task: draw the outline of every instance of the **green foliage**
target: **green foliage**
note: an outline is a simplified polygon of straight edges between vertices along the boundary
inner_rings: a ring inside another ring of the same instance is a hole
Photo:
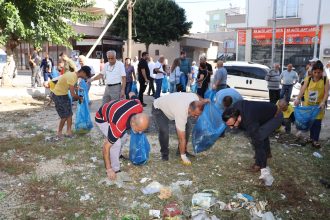
[[[187,22],[186,19],[185,10],[181,8],[172,0],[137,0],[133,12],[133,39],[137,42],[145,43],[147,47],[151,44],[155,44],[168,45],[172,41],[179,40],[183,35],[188,34],[193,22]],[[124,7],[115,20],[111,29],[111,33],[127,39],[128,27],[128,14],[127,7]],[[118,0],[117,7],[124,1],[122,0]]]
[[[37,46],[41,45],[45,42],[50,42],[71,47],[70,39],[79,39],[80,36],[74,31],[70,23],[81,22],[86,22],[96,20],[100,18],[86,11],[86,8],[93,6],[94,3],[86,0],[0,0],[0,6],[1,10],[0,17],[0,45],[6,45],[6,47],[13,49],[17,46],[19,41],[27,41]]]

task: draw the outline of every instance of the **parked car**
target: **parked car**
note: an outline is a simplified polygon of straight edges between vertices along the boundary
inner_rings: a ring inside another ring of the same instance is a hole
[[[235,61],[231,62],[227,62],[223,64],[226,69],[228,74],[227,79],[227,83],[229,87],[237,89],[242,95],[248,96],[252,96],[268,98],[269,96],[267,85],[267,81],[265,79],[266,74],[270,71],[270,68],[264,65],[248,62]],[[300,84],[298,83],[294,86],[293,93],[292,91],[293,96],[298,96],[300,88]]]
[[[0,49],[0,78],[2,78],[3,70],[6,64],[7,58],[7,56],[4,50]]]

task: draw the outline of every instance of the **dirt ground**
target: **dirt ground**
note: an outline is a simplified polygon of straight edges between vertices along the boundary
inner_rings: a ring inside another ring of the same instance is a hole
[[[155,125],[153,120],[147,133],[151,148],[150,162],[143,166],[135,166],[127,160],[122,160],[122,170],[130,176],[131,181],[119,186],[107,186],[98,182],[106,177],[102,157],[101,147],[103,138],[96,128],[84,135],[75,134],[75,138],[54,142],[48,140],[55,134],[58,118],[54,106],[46,106],[47,101],[28,98],[0,99],[0,219],[120,219],[127,214],[134,214],[143,220],[150,219],[149,210],[163,210],[166,205],[173,201],[177,202],[186,219],[191,219],[191,201],[194,193],[207,189],[218,190],[217,199],[226,203],[231,202],[235,193],[245,193],[251,195],[257,200],[267,201],[266,211],[270,211],[279,219],[330,219],[329,209],[330,205],[329,190],[320,183],[320,179],[330,181],[330,140],[330,122],[329,111],[323,124],[321,137],[323,148],[317,151],[324,157],[318,158],[312,155],[316,150],[309,146],[298,146],[294,135],[288,136],[281,133],[276,134],[271,138],[273,158],[269,162],[275,181],[271,187],[266,187],[258,180],[259,174],[251,173],[246,170],[253,162],[253,151],[248,139],[241,133],[236,134],[226,133],[225,138],[220,138],[210,150],[197,155],[192,161],[192,166],[188,167],[181,165],[176,154],[177,141],[174,126],[171,127],[170,150],[170,162],[164,162],[160,160],[159,145]],[[167,200],[162,200],[157,197],[158,194],[144,195],[141,190],[152,181],[157,181],[165,186],[170,186],[173,182],[191,180],[191,185],[182,187]],[[247,209],[233,211],[225,211],[215,206],[211,214],[223,219],[252,219]],[[91,115],[93,116],[100,105],[101,94],[95,92],[92,96]],[[147,107],[145,111],[150,113],[152,99],[146,95]],[[124,150],[124,155],[128,157],[128,142]],[[190,143],[187,149],[192,149]],[[142,178],[148,178],[144,183]]]

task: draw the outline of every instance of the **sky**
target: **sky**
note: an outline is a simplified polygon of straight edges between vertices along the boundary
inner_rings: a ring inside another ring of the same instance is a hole
[[[246,0],[175,0],[176,3],[181,7],[185,9],[187,18],[187,21],[192,21],[193,23],[192,29],[189,31],[192,33],[202,32],[203,33],[207,31],[208,29],[206,22],[208,19],[206,12],[212,10],[229,8],[231,3],[233,8],[234,7],[238,7],[245,8],[245,4]]]

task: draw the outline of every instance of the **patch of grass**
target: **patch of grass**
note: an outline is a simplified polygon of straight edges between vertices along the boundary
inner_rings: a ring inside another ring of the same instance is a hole
[[[1,171],[5,172],[11,175],[19,175],[24,173],[26,174],[31,172],[34,170],[34,166],[33,164],[26,161],[24,162],[18,161],[14,159],[9,159],[11,160],[0,160],[0,165]]]
[[[265,187],[258,179],[260,173],[251,173],[246,170],[254,162],[253,157],[254,153],[248,139],[240,134],[236,135],[227,133],[225,138],[219,139],[213,148],[200,154],[192,160],[193,164],[189,167],[181,165],[178,158],[175,154],[177,146],[175,141],[171,141],[170,162],[162,162],[158,154],[152,154],[148,163],[143,166],[134,166],[128,161],[123,161],[122,171],[129,172],[133,182],[125,184],[124,188],[119,189],[115,186],[110,187],[97,184],[100,179],[106,177],[103,164],[95,163],[96,167],[91,167],[81,170],[72,170],[60,176],[56,176],[46,180],[30,179],[26,192],[26,201],[33,204],[30,210],[38,210],[42,204],[47,210],[51,209],[56,211],[46,213],[52,219],[70,219],[75,218],[74,213],[80,213],[79,219],[104,219],[108,217],[119,219],[126,214],[136,214],[142,219],[149,219],[148,213],[149,209],[158,209],[162,211],[166,205],[172,201],[177,201],[185,214],[189,217],[192,195],[205,189],[213,189],[219,191],[218,199],[228,204],[237,192],[251,194],[257,200],[267,200],[269,204],[266,209],[283,219],[327,219],[330,200],[327,190],[319,182],[320,177],[329,180],[330,156],[329,146],[324,146],[320,152],[324,157],[320,159],[311,155],[314,151],[310,146],[302,147],[285,147],[274,138],[271,145],[273,157],[269,162],[275,181],[272,187]],[[90,155],[102,159],[101,149],[98,145],[94,147],[93,140],[87,135],[72,140],[68,140],[58,143],[51,143],[47,151],[42,150],[39,142],[45,143],[41,137],[35,137],[29,140],[24,140],[28,149],[36,154],[39,148],[39,154],[49,158],[66,156],[65,162],[71,165],[85,167],[91,163]],[[141,191],[149,182],[143,184],[139,182],[144,176],[159,182],[164,185],[168,185],[179,180],[193,180],[193,185],[187,188],[181,187],[182,195],[173,195],[169,200],[160,200],[156,194],[145,196]],[[222,211],[216,208],[212,213],[223,219],[251,219],[248,210],[240,210],[236,212]],[[80,203],[79,198],[86,193],[92,193],[93,200]],[[39,213],[35,218],[43,218],[45,214]],[[285,199],[281,199],[281,194],[286,195]],[[178,177],[178,173],[186,174]],[[60,143],[66,147],[58,146]],[[54,194],[48,195],[53,190]],[[19,146],[17,150],[22,150]]]

